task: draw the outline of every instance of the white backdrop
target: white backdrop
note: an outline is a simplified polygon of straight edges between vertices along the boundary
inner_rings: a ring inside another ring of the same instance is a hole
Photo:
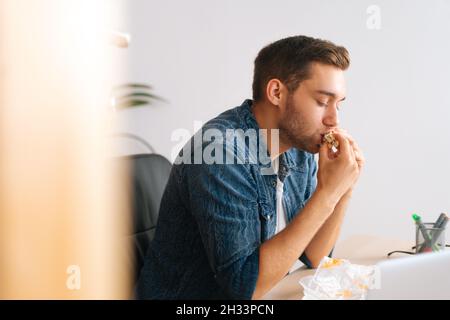
[[[268,1],[218,1],[204,0],[176,1],[116,0],[128,5],[127,19],[117,28],[131,33],[133,39],[129,50],[117,49],[116,59],[129,67],[129,75],[123,81],[152,83],[157,93],[169,102],[119,112],[117,116],[122,125],[122,131],[133,133],[145,138],[159,152],[170,159],[172,148],[179,142],[170,140],[173,130],[184,127],[193,133],[194,121],[205,121],[251,97],[253,61],[258,51],[265,45],[286,36],[301,34],[327,39],[347,47],[351,55],[352,63],[347,75],[348,95],[341,112],[341,123],[356,139],[365,153],[367,162],[347,214],[341,239],[354,234],[370,234],[413,239],[415,229],[410,215],[415,211],[428,220],[434,220],[441,211],[450,211],[450,140],[450,97],[449,93],[450,73],[450,1],[441,0],[425,1],[398,0],[372,1],[348,0],[306,1],[290,0]],[[124,152],[140,152],[130,141]]]

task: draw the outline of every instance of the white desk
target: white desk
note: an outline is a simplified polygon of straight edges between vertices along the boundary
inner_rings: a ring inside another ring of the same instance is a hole
[[[396,250],[412,251],[411,247],[414,245],[413,241],[409,241],[396,239],[383,238],[374,236],[362,236],[351,237],[337,244],[332,257],[347,259],[352,263],[364,265],[373,265],[380,261],[387,259],[387,253]],[[315,270],[310,270],[302,268],[285,277],[282,281],[281,281],[270,291],[262,299],[277,300],[295,300],[302,299],[303,295],[303,287],[297,282],[303,277],[314,274]],[[409,256],[405,254],[393,254],[390,259]]]

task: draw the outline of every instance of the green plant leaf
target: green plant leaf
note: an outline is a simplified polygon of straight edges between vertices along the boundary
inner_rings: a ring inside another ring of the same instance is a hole
[[[160,101],[167,102],[165,99],[159,96],[152,93],[153,88],[149,85],[141,83],[125,83],[127,84],[120,85],[113,88],[111,97],[115,102],[115,108],[120,109],[145,105],[151,105],[154,100]]]
[[[125,89],[134,88],[134,89],[139,88],[151,90],[153,89],[153,87],[149,85],[140,83],[129,83],[117,86],[116,86],[111,90],[116,91],[117,91]]]
[[[146,97],[150,99],[162,101],[166,101],[164,99],[156,95],[150,93],[144,92],[133,92],[116,98],[117,101],[121,102],[121,101],[136,97]]]
[[[129,101],[124,101],[116,104],[116,108],[118,109],[122,109],[127,108],[141,106],[146,105],[150,105],[152,101],[148,100],[127,100]]]

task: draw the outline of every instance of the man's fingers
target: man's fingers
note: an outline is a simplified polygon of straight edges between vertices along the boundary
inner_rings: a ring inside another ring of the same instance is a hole
[[[351,143],[347,138],[347,140],[349,143],[350,148],[349,148],[352,159],[354,159],[356,162],[356,156],[354,148],[353,148]]]
[[[361,152],[357,151],[356,153],[355,151],[355,158],[357,162],[360,169],[364,166],[365,162],[365,159]]]
[[[353,137],[348,134],[346,130],[339,128],[335,130],[337,131],[336,132],[341,134],[342,135],[348,140],[351,147],[352,147],[355,157],[356,162],[357,160],[358,165],[360,168],[364,165],[365,161],[365,159],[363,155],[361,150],[356,142],[353,138]]]
[[[357,144],[354,140],[352,141],[349,140],[352,147],[354,151],[356,162],[357,160],[358,165],[360,168],[364,165],[365,161],[365,159],[361,150]]]
[[[352,139],[350,137],[350,139],[348,138],[350,144],[354,152],[356,161],[358,161],[358,163],[362,162],[362,163],[364,162],[364,158],[360,149],[356,142]]]
[[[356,142],[345,130],[341,129],[337,129],[333,134],[335,138],[339,143],[339,149],[337,153],[333,154],[328,147],[326,143],[322,144],[319,153],[321,157],[325,160],[333,160],[341,154],[349,154],[350,158],[355,160],[361,169],[364,164],[365,160],[363,155],[359,147]]]
[[[344,137],[341,133],[337,132],[333,133],[333,134],[335,138],[339,143],[339,156],[344,155],[354,156],[352,148],[347,138]]]

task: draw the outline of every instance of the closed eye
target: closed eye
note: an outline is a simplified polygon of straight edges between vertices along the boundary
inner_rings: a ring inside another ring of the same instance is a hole
[[[328,107],[328,104],[320,101],[317,101],[317,104],[321,107]],[[337,112],[338,111],[342,110],[341,109],[339,105],[336,105]]]

